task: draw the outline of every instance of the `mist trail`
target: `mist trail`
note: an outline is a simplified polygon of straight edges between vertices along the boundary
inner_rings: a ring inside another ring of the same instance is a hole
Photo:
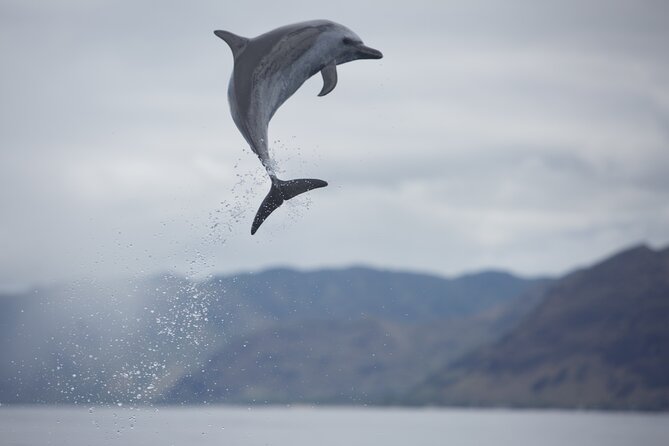
[[[206,369],[210,355],[229,340],[231,327],[238,323],[236,313],[219,310],[225,303],[225,291],[221,281],[215,281],[214,272],[221,269],[215,260],[225,254],[230,238],[244,228],[253,214],[253,193],[266,186],[266,173],[259,168],[247,173],[239,173],[238,163],[234,166],[236,180],[216,206],[197,215],[185,215],[162,223],[162,227],[153,235],[178,247],[169,234],[184,226],[196,234],[195,241],[164,260],[172,260],[175,268],[186,259],[182,272],[147,277],[143,270],[131,268],[131,256],[140,254],[131,250],[136,240],[119,240],[118,245],[126,247],[119,256],[99,261],[127,262],[130,279],[117,282],[98,281],[73,283],[66,292],[63,309],[70,325],[78,327],[76,331],[62,327],[52,342],[54,367],[47,374],[61,396],[55,399],[76,404],[140,407],[162,402],[165,395],[181,378]],[[285,216],[294,221],[310,202],[308,198],[287,205]],[[156,253],[144,250],[142,255],[156,259]],[[119,231],[119,237],[129,236]],[[290,154],[294,150],[282,150]]]
[[[233,233],[236,226],[247,218],[250,200],[250,190],[264,179],[258,172],[244,174],[236,173],[237,180],[227,194],[229,198],[222,200],[216,208],[209,211],[204,223],[192,224],[205,233],[194,246],[187,247],[185,253],[188,260],[184,278],[165,293],[167,303],[166,310],[161,318],[157,319],[159,333],[170,348],[165,351],[176,352],[176,358],[163,358],[163,363],[170,363],[170,368],[162,378],[162,385],[156,387],[155,398],[183,375],[206,367],[206,356],[226,340],[226,327],[229,321],[222,318],[215,320],[210,319],[210,306],[224,297],[225,291],[210,285],[214,277],[212,272],[217,270],[215,262],[216,254],[226,246],[229,236]]]

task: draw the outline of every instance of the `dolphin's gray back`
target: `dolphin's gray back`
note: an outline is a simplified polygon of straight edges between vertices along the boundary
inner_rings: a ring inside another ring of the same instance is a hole
[[[225,41],[232,51],[234,58],[234,67],[228,90],[229,103],[232,117],[243,136],[260,159],[271,179],[270,190],[258,209],[251,227],[251,234],[255,233],[262,224],[282,203],[308,191],[327,186],[327,182],[314,178],[301,178],[284,181],[278,178],[275,167],[268,150],[268,124],[278,108],[309,78],[318,72],[322,73],[323,85],[318,96],[325,96],[337,86],[337,65],[360,59],[378,59],[382,57],[381,52],[364,45],[359,37],[348,28],[330,21],[318,20],[281,27],[252,39],[245,38],[224,30],[215,30],[214,34]]]
[[[325,60],[319,61],[318,50],[314,44],[322,33],[333,25],[329,21],[313,21],[279,28],[249,40],[243,51],[236,55],[233,74],[231,78],[228,92],[231,111],[235,122],[247,141],[266,167],[271,168],[267,145],[267,128],[270,120],[278,108],[310,77],[321,70]]]

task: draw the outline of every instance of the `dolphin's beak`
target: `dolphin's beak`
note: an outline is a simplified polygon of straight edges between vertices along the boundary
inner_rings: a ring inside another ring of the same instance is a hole
[[[356,47],[358,59],[380,59],[384,56],[381,52],[373,48],[367,46],[363,44],[358,44]]]

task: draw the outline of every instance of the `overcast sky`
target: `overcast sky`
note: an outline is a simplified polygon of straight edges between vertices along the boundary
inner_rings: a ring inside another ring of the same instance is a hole
[[[386,1],[224,1],[176,2],[69,0],[60,1],[0,0],[0,287],[68,280],[84,276],[128,276],[172,270],[199,276],[282,265],[303,268],[334,267],[357,264],[451,274],[493,267],[528,275],[562,273],[635,243],[669,244],[669,3],[662,1],[410,1],[398,6]],[[347,25],[386,56],[381,60],[358,61],[339,67],[339,85],[327,96],[320,99],[321,77],[313,77],[278,112],[269,126],[272,149],[285,179],[308,176],[327,180],[331,185],[288,203],[273,214],[254,237],[250,235],[251,220],[270,185],[262,169],[231,120],[225,93],[233,62],[228,47],[211,33],[218,28],[253,37],[280,25],[322,17]]]

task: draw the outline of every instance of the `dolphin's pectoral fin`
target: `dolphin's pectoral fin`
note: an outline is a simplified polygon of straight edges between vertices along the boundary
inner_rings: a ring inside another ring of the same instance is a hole
[[[325,66],[321,71],[323,79],[323,87],[318,96],[324,96],[331,92],[335,87],[337,83],[337,78],[336,63],[332,62]]]
[[[235,56],[239,53],[245,48],[248,43],[249,39],[239,36],[227,31],[219,30],[215,30],[214,34],[226,42],[232,50],[233,56]]]
[[[271,188],[258,210],[253,222],[251,230],[251,235],[255,234],[258,229],[268,216],[282,204],[286,200],[290,200],[296,196],[313,189],[324,187],[329,183],[319,179],[297,179],[285,181],[274,178]]]

